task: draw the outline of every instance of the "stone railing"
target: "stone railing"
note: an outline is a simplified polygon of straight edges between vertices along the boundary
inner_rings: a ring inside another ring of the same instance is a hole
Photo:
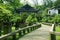
[[[42,22],[42,24],[52,26],[52,23],[46,23]]]
[[[16,30],[13,32],[8,33],[4,35],[0,36],[0,40],[10,40],[8,39],[15,40],[19,40],[17,39],[27,34],[28,33],[32,32],[32,31],[37,29],[42,26],[41,25],[40,23],[35,23],[37,24],[34,24],[30,26],[29,26]],[[18,32],[18,38],[16,37],[17,35]],[[6,29],[6,31],[7,31],[7,30]]]
[[[51,31],[50,29],[50,34],[51,40],[56,40],[56,36],[60,36],[60,32],[56,32],[55,29],[55,24],[52,24]]]

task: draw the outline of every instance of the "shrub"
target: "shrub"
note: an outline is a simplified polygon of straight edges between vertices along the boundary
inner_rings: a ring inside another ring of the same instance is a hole
[[[29,15],[26,20],[27,25],[29,25],[37,22],[37,18],[35,17],[33,16],[35,15],[31,16],[33,15]]]

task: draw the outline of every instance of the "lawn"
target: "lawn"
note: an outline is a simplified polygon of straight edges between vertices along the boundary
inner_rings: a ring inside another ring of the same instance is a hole
[[[56,32],[60,32],[60,26],[56,26]],[[60,40],[60,36],[56,36],[56,40]]]
[[[60,32],[60,26],[56,26],[56,31],[59,32]]]

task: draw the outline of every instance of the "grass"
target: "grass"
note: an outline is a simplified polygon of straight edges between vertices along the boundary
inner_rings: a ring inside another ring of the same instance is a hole
[[[56,36],[56,40],[60,40],[60,36]]]
[[[60,26],[56,26],[56,32],[60,32]]]
[[[56,26],[56,32],[60,32],[60,26]],[[60,36],[56,36],[56,40],[60,40]]]

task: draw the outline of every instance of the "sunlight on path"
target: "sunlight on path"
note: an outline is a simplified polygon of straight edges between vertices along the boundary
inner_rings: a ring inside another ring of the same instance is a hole
[[[50,35],[49,32],[51,27],[46,25],[42,25],[44,24],[41,25],[43,26],[38,29],[30,33],[29,33],[18,40],[49,40]]]

